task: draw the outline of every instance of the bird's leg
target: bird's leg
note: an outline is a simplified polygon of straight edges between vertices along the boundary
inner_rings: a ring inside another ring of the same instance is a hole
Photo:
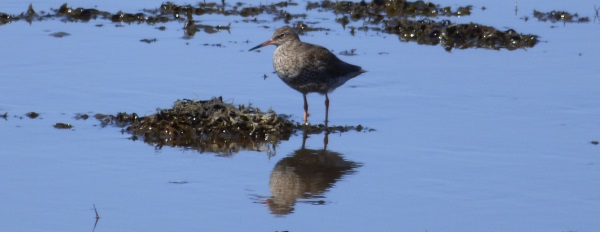
[[[328,131],[328,115],[329,101],[327,93],[325,93],[326,98],[325,102],[326,110],[325,125],[326,130]]]
[[[303,120],[305,125],[307,125],[308,117],[309,116],[308,111],[308,105],[306,97],[306,94],[303,94],[304,100],[304,115]]]

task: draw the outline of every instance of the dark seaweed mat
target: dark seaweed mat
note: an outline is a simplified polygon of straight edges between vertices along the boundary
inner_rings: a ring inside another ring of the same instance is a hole
[[[248,150],[274,152],[275,146],[283,140],[287,140],[299,130],[307,134],[334,133],[340,133],[352,131],[363,132],[370,132],[375,130],[361,125],[355,126],[331,126],[327,129],[323,124],[313,125],[305,125],[289,120],[289,116],[277,114],[271,110],[264,112],[254,106],[236,105],[223,102],[222,97],[217,97],[210,100],[196,101],[185,99],[176,101],[171,109],[158,109],[156,113],[142,118],[135,113],[126,113],[122,112],[115,115],[96,114],[96,119],[100,120],[103,127],[110,125],[118,126],[123,128],[122,132],[132,134],[131,139],[136,140],[140,139],[158,149],[164,146],[179,147],[196,150],[203,152],[207,151],[226,155],[230,155],[241,150]]]
[[[431,17],[444,16],[448,17],[455,16],[466,16],[471,14],[472,6],[462,6],[458,7],[454,10],[448,6],[441,6],[430,2],[418,1],[394,0],[375,0],[368,3],[364,0],[359,2],[345,1],[337,1],[326,0],[319,2],[308,2],[307,6],[307,10],[318,9],[322,9],[335,12],[337,14],[349,14],[353,20],[368,19],[372,22],[378,22],[385,17],[391,18],[396,17],[415,17],[420,16]]]
[[[573,14],[565,11],[558,11],[542,12],[535,10],[534,9],[533,16],[536,18],[540,21],[544,22],[549,21],[552,23],[560,22],[575,23],[585,23],[590,21],[589,17],[582,17],[577,14],[578,13]]]
[[[435,21],[430,17],[442,17],[467,16],[471,14],[471,6],[462,6],[454,9],[422,1],[384,0],[352,2],[348,1],[325,1],[318,2],[308,2],[306,9],[311,10],[315,9],[333,12],[337,15],[342,15],[335,20],[344,27],[352,21],[363,21],[363,26],[356,28],[350,26],[352,35],[355,30],[376,30],[399,35],[402,41],[415,41],[420,44],[431,45],[440,45],[449,52],[453,49],[482,48],[495,50],[504,49],[510,50],[533,47],[538,41],[538,35],[522,34],[512,29],[502,31],[492,27],[473,23],[467,24],[456,24],[447,20]],[[292,19],[307,18],[306,14],[291,14],[283,9],[288,6],[297,4],[292,2],[282,2],[266,5],[244,7],[243,2],[231,5],[206,2],[193,5],[179,5],[167,2],[155,9],[144,9],[142,13],[126,13],[122,12],[112,13],[94,9],[72,8],[64,4],[52,14],[39,14],[35,12],[31,4],[27,11],[18,15],[11,15],[0,13],[0,25],[22,19],[29,22],[56,17],[60,17],[67,21],[87,21],[98,18],[107,19],[113,22],[138,23],[146,23],[151,24],[172,21],[184,21],[185,36],[193,36],[198,31],[203,31],[210,34],[223,30],[231,30],[231,25],[220,25],[216,26],[197,24],[193,17],[207,14],[238,15],[245,18],[251,18],[261,14],[269,14],[274,16],[273,21],[283,20],[288,24]],[[300,20],[292,24],[299,33],[317,30],[329,30],[326,28],[312,27]],[[552,12],[548,15],[560,16],[565,19],[574,18],[564,12]],[[416,17],[426,18],[419,20],[407,19]],[[257,21],[255,17],[247,21]]]
[[[406,20],[390,21],[386,22],[385,31],[389,33],[398,34],[401,40],[406,41],[415,41],[420,44],[431,45],[436,45],[440,44],[445,50],[450,51],[454,48],[462,49],[471,48],[484,48],[488,49],[499,50],[503,48],[509,50],[532,47],[538,43],[538,36],[527,34],[521,34],[512,29],[504,31],[497,30],[496,28],[473,23],[467,24],[454,24],[447,20],[439,22],[427,19],[415,21],[411,20]]]
[[[220,97],[205,101],[177,100],[171,109],[158,109],[156,113],[145,117],[140,117],[136,114],[120,113],[115,116],[111,115],[97,115],[97,119],[101,121],[104,126],[111,124],[124,127],[123,131],[132,134],[132,139],[136,140],[141,138],[145,142],[160,148],[166,145],[171,146],[183,147],[198,150],[202,152],[208,151],[226,154],[237,152],[241,149],[250,150],[260,150],[269,145],[274,145],[281,140],[287,140],[294,131],[294,124],[283,115],[278,115],[273,111],[263,112],[256,107],[224,103]]]
[[[359,2],[339,1],[323,1],[319,3],[308,3],[307,9],[320,8],[344,15],[335,20],[344,27],[352,21],[363,21],[375,26],[370,27],[365,25],[357,29],[362,30],[382,30],[387,33],[398,34],[402,41],[415,41],[420,44],[427,45],[441,45],[447,52],[453,49],[480,48],[495,50],[503,49],[512,50],[533,47],[538,43],[538,35],[522,34],[512,29],[502,31],[492,27],[474,23],[466,24],[457,24],[447,20],[436,21],[430,17],[439,17],[466,16],[471,14],[471,6],[461,6],[455,10],[428,2],[419,1],[391,0],[381,0],[368,3],[364,1]],[[408,19],[408,17],[412,18],[419,17],[425,17],[425,19],[418,20]],[[351,28],[353,33],[355,28]]]

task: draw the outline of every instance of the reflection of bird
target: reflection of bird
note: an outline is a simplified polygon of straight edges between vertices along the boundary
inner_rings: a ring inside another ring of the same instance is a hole
[[[326,126],[328,121],[328,116],[329,100],[327,94],[343,84],[350,79],[355,77],[365,72],[361,67],[346,63],[338,58],[326,48],[308,43],[301,42],[298,36],[290,27],[286,26],[276,30],[271,39],[257,46],[250,49],[250,51],[269,45],[275,45],[276,47],[273,58],[274,69],[278,75],[287,85],[303,94],[304,100],[304,122],[306,125],[308,118],[308,105],[306,97],[307,93],[316,92],[325,95],[326,116],[325,120]]]
[[[293,156],[287,157],[278,162],[271,174],[269,185],[272,197],[267,200],[269,208],[273,214],[282,215],[291,213],[296,202],[300,198],[309,199],[322,198],[322,194],[334,185],[336,181],[340,180],[343,176],[354,172],[353,169],[360,166],[360,164],[343,159],[340,153],[324,150],[304,149],[304,141],[302,148],[294,152]],[[316,202],[322,202],[321,200]]]

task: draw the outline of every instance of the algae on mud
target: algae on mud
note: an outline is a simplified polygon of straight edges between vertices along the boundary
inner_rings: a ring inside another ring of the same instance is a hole
[[[276,145],[282,141],[287,140],[299,130],[307,134],[332,133],[341,133],[350,131],[365,132],[370,132],[375,130],[361,125],[355,126],[332,126],[328,128],[321,124],[315,125],[303,125],[295,122],[286,115],[277,114],[271,110],[264,112],[253,106],[237,105],[223,102],[222,97],[204,101],[182,100],[177,100],[171,109],[158,109],[156,113],[148,116],[141,117],[134,113],[119,113],[115,115],[96,114],[95,118],[99,120],[103,126],[112,125],[125,128],[121,131],[131,134],[131,140],[141,139],[145,142],[159,149],[164,146],[181,147],[202,152],[214,152],[223,155],[230,155],[243,150],[275,152]]]
[[[457,24],[448,20],[436,21],[430,18],[439,16],[452,17],[466,16],[471,14],[471,6],[461,6],[454,10],[449,7],[442,7],[434,4],[421,1],[410,2],[403,0],[390,0],[386,1],[373,1],[368,4],[363,1],[357,3],[344,1],[338,2],[324,1],[320,3],[309,3],[307,9],[321,8],[344,16],[336,19],[344,28],[352,21],[363,20],[374,27],[364,25],[355,29],[362,30],[382,30],[387,33],[399,35],[401,41],[414,41],[426,45],[441,45],[445,50],[450,51],[454,48],[462,49],[469,48],[482,48],[496,50],[504,48],[510,50],[533,47],[538,41],[538,35],[521,34],[512,29],[501,31],[495,28],[474,23],[466,24]],[[420,20],[407,19],[418,17],[426,17]],[[355,28],[351,26],[351,34],[354,33]]]
[[[537,18],[539,22],[540,21],[544,22],[549,21],[552,23],[560,22],[571,23],[585,23],[590,21],[589,17],[582,17],[577,14],[578,13],[573,14],[565,11],[561,11],[539,12],[541,11],[534,10],[533,15],[533,17]]]
[[[475,47],[476,48],[483,48],[497,50],[504,48],[510,50],[521,49],[533,47],[538,43],[538,36],[521,34],[512,29],[504,31],[500,31],[493,27],[485,26],[473,23],[467,24],[454,24],[447,20],[439,22],[431,20],[425,20],[413,21],[404,19],[396,21],[388,21],[385,30],[390,33],[398,34],[401,41],[415,41],[420,44],[431,45],[435,45],[440,44],[446,51],[450,51],[454,48],[463,49]]]
[[[322,9],[335,12],[337,14],[350,14],[352,19],[355,20],[367,18],[376,22],[380,21],[384,17],[409,17],[424,16],[428,17],[443,16],[463,16],[471,14],[471,6],[459,6],[456,10],[452,10],[449,6],[442,7],[430,2],[419,1],[393,0],[377,1],[377,0],[366,3],[364,0],[359,2],[343,1],[330,1],[326,0],[319,2],[308,2],[306,9],[308,10],[317,9]]]
[[[97,117],[106,125],[111,123],[125,128],[124,131],[132,134],[132,139],[142,138],[145,142],[160,148],[166,145],[182,147],[197,150],[201,152],[208,151],[229,155],[242,149],[249,150],[260,150],[277,143],[281,140],[287,140],[293,132],[293,123],[286,119],[284,115],[278,115],[273,111],[264,112],[253,106],[236,105],[225,103],[220,97],[205,101],[177,100],[171,109],[158,109],[157,113],[144,117],[140,117],[135,114],[120,113],[115,116],[107,115]]]
[[[350,33],[354,35],[355,30],[372,30],[399,35],[401,41],[412,41],[427,45],[440,45],[449,52],[453,49],[482,48],[495,50],[504,49],[512,50],[529,48],[536,45],[539,36],[519,33],[512,29],[502,31],[490,26],[486,26],[474,23],[466,24],[457,24],[447,20],[435,21],[431,17],[461,17],[471,15],[472,6],[460,6],[454,9],[448,6],[440,6],[429,2],[398,0],[374,1],[368,2],[332,1],[325,0],[320,2],[307,2],[306,11],[315,10],[330,11],[337,15],[335,21],[341,24],[343,28],[350,27]],[[307,31],[325,30],[329,29],[306,24],[302,21],[290,22],[301,18],[305,20],[308,16],[304,14],[294,14],[287,12],[284,8],[298,3],[290,2],[281,2],[255,6],[244,3],[226,4],[223,0],[221,3],[205,2],[194,4],[179,5],[169,2],[162,3],[160,7],[153,9],[144,9],[142,13],[127,13],[120,11],[115,14],[95,9],[75,8],[69,7],[66,3],[53,13],[40,15],[36,13],[31,4],[28,10],[20,15],[10,15],[0,12],[0,25],[23,19],[29,22],[51,18],[61,18],[65,21],[88,21],[94,19],[103,19],[118,23],[143,23],[152,24],[173,21],[185,22],[184,29],[184,39],[194,36],[196,32],[203,31],[208,34],[231,29],[231,25],[208,25],[198,24],[194,17],[206,14],[218,14],[226,16],[238,16],[255,19],[242,20],[242,22],[258,22],[255,16],[263,14],[273,15],[273,21],[283,20],[287,24],[291,23],[298,33],[303,33]],[[575,20],[577,14],[573,15],[563,12],[552,12],[547,15],[553,20],[558,17],[564,21]],[[359,21],[363,22],[362,26],[348,26],[352,22]],[[590,19],[584,18],[576,20],[582,22]],[[425,18],[420,20],[412,19],[416,17]],[[538,11],[533,15],[540,15]]]

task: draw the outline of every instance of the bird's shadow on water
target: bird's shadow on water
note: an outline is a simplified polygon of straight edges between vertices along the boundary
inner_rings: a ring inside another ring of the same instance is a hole
[[[280,160],[273,169],[270,176],[269,185],[271,196],[260,202],[266,204],[272,214],[281,216],[292,214],[297,203],[302,203],[314,205],[324,205],[328,202],[323,194],[334,187],[336,182],[342,179],[347,175],[356,173],[356,168],[362,166],[362,164],[344,159],[341,153],[327,149],[328,133],[325,133],[323,149],[309,149],[305,147],[306,141],[308,137],[307,133],[303,133],[302,145],[299,149],[294,151],[291,155]]]

